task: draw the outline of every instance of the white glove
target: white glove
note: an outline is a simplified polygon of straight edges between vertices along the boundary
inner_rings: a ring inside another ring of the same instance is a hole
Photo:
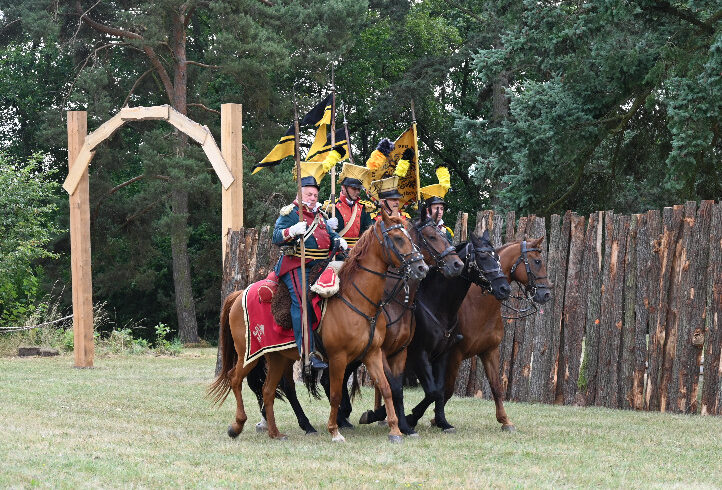
[[[332,217],[326,220],[326,222],[327,226],[333,230],[336,230],[338,227],[339,221],[338,223],[338,218],[334,217]]]
[[[348,244],[344,238],[343,237],[339,237],[339,243],[340,247],[344,250],[347,250],[348,248]]]
[[[307,228],[307,224],[304,220],[304,222],[299,222],[295,224],[288,228],[289,235],[293,237],[297,236],[302,235],[306,232]]]

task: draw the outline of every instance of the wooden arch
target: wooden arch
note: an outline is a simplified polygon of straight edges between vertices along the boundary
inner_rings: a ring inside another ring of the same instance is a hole
[[[230,230],[239,230],[243,225],[242,154],[242,106],[238,104],[222,104],[221,109],[221,152],[207,126],[200,125],[168,105],[148,107],[126,107],[91,133],[87,135],[87,111],[68,111],[68,142],[69,172],[63,186],[70,196],[71,273],[72,279],[74,344],[75,367],[92,367],[94,354],[90,235],[89,188],[88,168],[98,145],[110,137],[127,121],[156,120],[165,120],[201,145],[222,184],[222,225],[221,244],[225,247],[225,237]]]

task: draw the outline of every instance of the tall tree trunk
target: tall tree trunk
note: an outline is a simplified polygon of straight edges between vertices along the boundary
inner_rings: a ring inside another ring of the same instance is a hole
[[[190,264],[188,253],[188,205],[189,195],[183,183],[175,182],[172,194],[171,210],[173,215],[171,221],[171,246],[173,265],[173,271],[179,338],[183,343],[194,343],[199,341],[194,299],[192,291]],[[187,69],[185,23],[185,13],[181,12],[173,16],[172,27],[172,46],[175,59],[172,106],[182,114],[187,115]],[[180,158],[184,155],[188,142],[186,134],[181,134],[178,143],[177,154]]]

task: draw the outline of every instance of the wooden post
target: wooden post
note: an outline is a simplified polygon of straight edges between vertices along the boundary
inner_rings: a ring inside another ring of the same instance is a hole
[[[461,242],[467,241],[468,239],[468,213],[464,212],[462,215],[461,234]]]
[[[92,367],[94,356],[92,288],[90,232],[89,189],[88,171],[86,167],[76,188],[69,198],[70,214],[71,261],[73,312],[74,346],[74,367]],[[87,113],[83,111],[68,111],[67,116],[69,170],[72,170],[77,158],[83,146],[87,132]]]
[[[586,298],[585,331],[583,373],[586,383],[585,403],[593,406],[596,387],[596,376],[598,360],[598,344],[600,317],[600,308],[602,265],[603,256],[602,249],[604,211],[590,214],[584,241],[583,263],[582,268],[584,272],[583,289]]]
[[[243,204],[243,168],[242,145],[242,104],[221,104],[221,139],[222,155],[234,178],[233,183],[226,189],[222,189],[222,227],[221,231],[222,257],[226,257],[227,234],[231,231],[239,231],[244,225]]]
[[[707,272],[708,281],[706,293],[707,304],[706,315],[708,326],[705,336],[704,367],[701,408],[701,415],[717,415],[722,414],[722,384],[719,370],[722,347],[722,201],[713,206],[709,237],[709,256]]]

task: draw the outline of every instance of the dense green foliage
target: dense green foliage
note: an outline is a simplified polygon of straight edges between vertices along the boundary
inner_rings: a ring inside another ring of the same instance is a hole
[[[449,217],[487,207],[546,215],[570,209],[582,213],[612,208],[621,213],[722,196],[722,73],[722,9],[714,0],[549,2],[494,0],[368,0],[271,0],[52,2],[48,0],[0,1],[0,109],[6,117],[0,127],[0,147],[19,162],[40,151],[56,173],[46,180],[62,181],[66,173],[65,110],[88,110],[90,132],[126,105],[176,104],[161,73],[165,71],[174,85],[178,66],[172,27],[180,8],[187,12],[185,33],[187,113],[191,118],[209,127],[219,142],[220,103],[243,103],[246,226],[272,225],[278,208],[294,196],[289,162],[251,176],[247,170],[270,150],[291,121],[294,96],[302,113],[328,91],[332,61],[339,102],[345,106],[356,163],[363,164],[381,137],[397,138],[410,124],[412,98],[419,132],[422,185],[435,183],[434,166],[444,163],[452,170]],[[94,298],[107,301],[122,323],[132,319],[145,325],[147,338],[153,338],[152,325],[176,325],[172,236],[180,229],[186,246],[200,336],[213,338],[218,324],[220,272],[220,186],[199,146],[184,144],[168,125],[146,122],[127,125],[99,148],[90,171]],[[49,250],[60,255],[60,260],[42,263],[49,282],[69,276],[69,236],[52,234]],[[54,227],[67,228],[67,197],[58,189]],[[80,19],[83,11],[96,23],[143,37],[128,38]],[[187,196],[188,213],[177,205],[179,195]],[[162,70],[146,55],[149,48],[157,54]],[[331,192],[328,178],[321,193]]]
[[[0,325],[16,321],[25,317],[41,294],[39,282],[45,279],[42,267],[37,264],[38,259],[57,257],[46,248],[52,238],[60,231],[53,223],[56,207],[53,203],[53,197],[59,186],[51,180],[55,171],[44,166],[40,155],[33,156],[27,161],[17,161],[0,152],[0,236]]]

